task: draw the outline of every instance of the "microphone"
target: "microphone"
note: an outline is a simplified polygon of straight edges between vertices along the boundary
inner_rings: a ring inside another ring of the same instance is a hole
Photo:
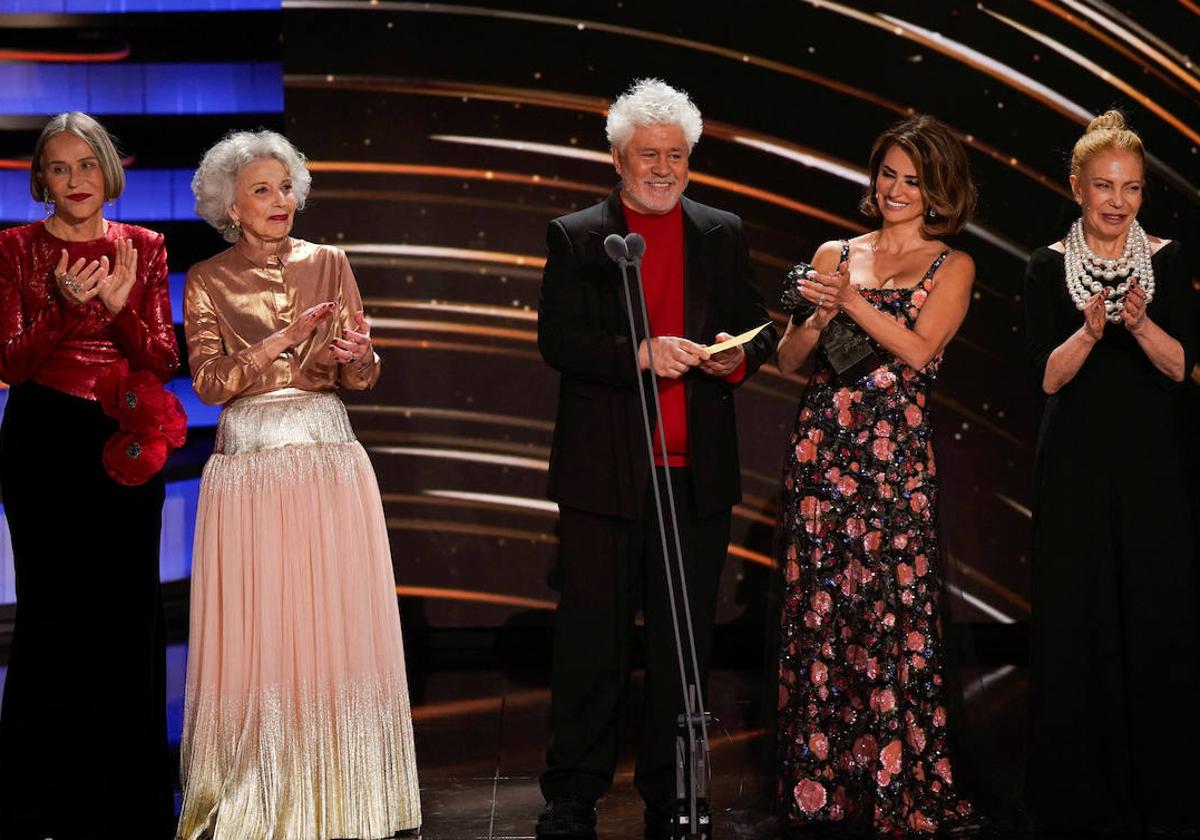
[[[646,250],[646,243],[644,237],[637,233],[631,233],[624,240],[628,255],[629,261],[640,261]]]
[[[606,253],[609,258],[623,266],[629,261],[630,251],[626,240],[616,233],[613,233],[606,237],[603,244]]]

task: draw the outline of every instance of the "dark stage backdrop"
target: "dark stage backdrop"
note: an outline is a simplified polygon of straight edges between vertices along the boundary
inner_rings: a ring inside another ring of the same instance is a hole
[[[915,111],[939,115],[968,143],[982,198],[977,223],[955,243],[978,261],[977,288],[967,322],[948,350],[934,405],[945,559],[956,568],[958,617],[973,621],[1024,622],[1028,616],[1031,467],[1038,405],[1024,363],[1021,291],[1027,252],[1062,235],[1073,214],[1065,184],[1068,151],[1090,116],[1115,104],[1125,107],[1156,157],[1143,223],[1155,234],[1195,239],[1199,229],[1200,76],[1180,55],[1200,26],[1194,3],[999,2],[857,3],[531,2],[475,5],[303,0],[284,7],[285,110],[288,133],[313,160],[314,190],[297,231],[348,250],[373,319],[386,370],[375,393],[348,396],[354,422],[373,457],[383,486],[407,625],[468,626],[546,622],[554,601],[555,513],[543,494],[558,379],[536,353],[536,305],[547,220],[598,201],[615,182],[603,131],[606,103],[636,76],[658,76],[689,91],[705,116],[706,130],[691,159],[691,197],[736,212],[744,218],[760,290],[776,311],[785,269],[825,241],[865,230],[858,206],[870,142],[888,123]],[[768,366],[736,395],[746,498],[736,510],[719,621],[764,623],[781,461],[804,383]]]
[[[1039,407],[1024,364],[1021,287],[1027,252],[1062,235],[1074,214],[1065,186],[1067,153],[1089,117],[1115,104],[1125,108],[1154,155],[1144,223],[1153,233],[1193,240],[1200,236],[1200,73],[1185,55],[1200,28],[1200,7],[1194,0],[1106,3],[1095,0],[999,0],[992,2],[606,2],[417,3],[365,0],[258,0],[0,0],[0,218],[5,224],[38,217],[19,172],[46,115],[73,107],[94,112],[119,134],[130,157],[130,197],[113,215],[167,231],[175,297],[187,266],[225,246],[191,213],[186,184],[202,150],[232,127],[281,126],[311,159],[315,186],[296,233],[346,248],[358,276],[385,368],[375,392],[346,395],[355,425],[373,458],[384,494],[407,629],[548,625],[555,596],[555,509],[543,496],[558,380],[536,353],[536,305],[548,220],[602,199],[615,182],[602,127],[607,102],[637,76],[658,76],[688,90],[705,115],[706,133],[692,155],[691,197],[737,212],[745,221],[759,287],[775,310],[786,269],[825,241],[866,230],[857,209],[870,142],[886,125],[912,112],[930,112],[949,122],[968,146],[982,195],[978,222],[955,243],[978,261],[977,289],[967,321],[947,352],[934,406],[945,557],[953,572],[955,614],[968,622],[1026,622],[1032,450]],[[774,524],[782,457],[804,382],[767,367],[736,396],[746,496],[737,511],[719,612],[722,625],[767,624]],[[163,573],[178,601],[185,598],[196,480],[211,443],[214,414],[193,403],[192,444],[171,463]],[[0,602],[12,598],[11,575],[0,561]]]

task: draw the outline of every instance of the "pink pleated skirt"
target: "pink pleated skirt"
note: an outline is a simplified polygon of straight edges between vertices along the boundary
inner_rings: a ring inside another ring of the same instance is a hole
[[[220,414],[216,445],[201,482],[192,570],[190,632],[181,763],[184,796],[178,834],[180,840],[330,840],[334,838],[383,838],[420,825],[420,807],[400,623],[388,537],[376,476],[336,394],[287,389],[233,401]]]

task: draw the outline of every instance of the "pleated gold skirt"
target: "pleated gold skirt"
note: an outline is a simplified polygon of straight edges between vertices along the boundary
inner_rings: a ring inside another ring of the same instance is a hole
[[[383,838],[420,825],[420,807],[401,631],[389,543],[377,481],[367,455],[354,436],[343,405],[335,394],[286,389],[234,401],[221,412],[215,451],[202,473],[192,571],[190,633],[181,762],[184,796],[177,837],[183,840],[330,840],[334,838]]]

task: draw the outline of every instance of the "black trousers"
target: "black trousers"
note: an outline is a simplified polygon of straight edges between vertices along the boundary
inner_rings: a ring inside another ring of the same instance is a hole
[[[18,604],[0,719],[0,836],[7,840],[134,838],[157,840],[173,836],[172,776],[166,729],[165,654],[158,560],[164,486],[161,475],[138,487],[121,487],[106,474],[101,461],[102,445],[117,426],[96,403],[28,382],[11,390],[0,434],[0,485],[13,547]]]
[[[598,800],[609,788],[615,771],[630,675],[630,648],[637,610],[643,608],[646,649],[645,698],[634,783],[649,807],[660,807],[675,800],[675,720],[684,708],[667,585],[652,494],[648,493],[646,509],[638,520],[607,517],[567,508],[560,511],[559,533],[563,584],[556,616],[552,681],[551,738],[540,786],[547,800],[567,794]],[[702,518],[697,515],[689,469],[659,470],[660,487],[669,476],[676,500],[702,685],[707,678],[719,583],[730,534],[730,512]],[[686,639],[682,604],[677,596],[682,638]]]

